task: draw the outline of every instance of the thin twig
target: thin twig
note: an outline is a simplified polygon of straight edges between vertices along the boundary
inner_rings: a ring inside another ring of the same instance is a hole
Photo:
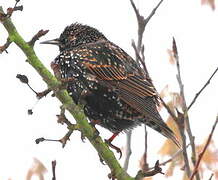
[[[125,157],[123,169],[126,171],[128,170],[128,168],[130,157],[132,153],[131,146],[131,141],[132,131],[128,131],[126,135],[126,157]]]
[[[191,169],[189,163],[188,154],[186,148],[186,138],[185,133],[184,129],[185,131],[185,126],[184,115],[177,110],[178,118],[177,122],[176,122],[179,128],[180,135],[181,135],[182,142],[182,146],[183,152],[182,150],[183,155],[185,170],[187,174],[188,178],[191,174]]]
[[[142,38],[144,30],[145,30],[145,27],[150,20],[153,16],[160,5],[163,1],[163,0],[160,1],[155,7],[150,14],[146,19],[141,15],[140,14],[138,9],[137,9],[135,4],[133,0],[130,0],[132,6],[136,15],[137,20],[138,24],[138,41],[139,39],[137,47],[139,48],[138,51],[139,53],[141,50]]]
[[[135,51],[136,61],[139,66],[142,66],[143,70],[143,71],[140,72],[142,76],[147,78],[150,79],[149,74],[145,63],[144,49],[144,45],[142,44],[143,34],[146,26],[155,13],[157,9],[163,1],[163,0],[160,1],[155,7],[146,19],[140,14],[138,9],[137,9],[135,4],[133,0],[130,0],[131,4],[136,16],[138,24],[138,35],[137,48],[134,41],[132,41],[132,47],[133,47]],[[142,168],[145,172],[148,168],[147,157],[147,135],[146,124],[145,126],[145,148],[143,158],[143,166]],[[126,161],[129,161],[127,157]],[[142,57],[140,55],[141,53]],[[151,82],[152,84],[152,81],[150,80]],[[128,133],[127,136],[128,138]]]
[[[212,179],[214,175],[214,174],[213,172],[208,180],[212,180]]]
[[[139,49],[137,48],[135,43],[133,39],[132,41],[132,46],[134,50],[136,55],[136,59],[138,59],[139,64],[141,64],[143,68],[143,71],[145,72],[141,72],[142,74],[142,76],[149,76],[149,74],[145,64],[145,61],[141,58],[140,53],[141,52],[137,50]]]
[[[143,153],[147,153],[148,145],[147,141],[148,137],[148,134],[146,125],[144,125],[144,134],[145,134],[144,138],[145,136],[144,145],[145,152]],[[144,154],[144,158],[143,171],[147,171],[149,167],[149,165],[147,161],[147,154]]]
[[[178,118],[177,118],[175,114],[169,107],[165,102],[163,99],[163,97],[162,99],[160,95],[159,94],[159,98],[163,105],[170,115],[174,120],[176,122]]]
[[[48,30],[39,30],[37,34],[36,33],[30,41],[29,40],[29,45],[33,47],[36,41],[40,39],[39,38],[45,35],[50,31]]]
[[[183,152],[183,149],[179,149],[178,151],[173,154],[170,158],[165,161],[161,163],[159,163],[159,166],[164,166],[175,159],[177,157]],[[148,168],[148,170],[151,170],[155,168],[156,167],[152,167]],[[188,148],[190,144],[189,144],[185,147]]]
[[[210,77],[200,90],[198,93],[196,93],[195,97],[193,99],[187,109],[189,110],[196,101],[196,100],[198,97],[202,92],[209,84],[214,75],[217,73],[218,69],[218,67],[217,67]]]
[[[14,11],[22,11],[23,10],[23,6],[21,5],[22,6],[17,6],[17,5],[19,1],[16,1],[16,2],[13,8],[9,7],[7,10],[7,13],[1,12],[0,13],[0,21],[2,22],[6,20],[6,19],[11,17]]]
[[[55,160],[53,161],[52,162],[52,176],[53,174],[52,180],[56,180],[56,160]]]
[[[175,159],[177,157],[183,152],[183,149],[180,149],[172,155],[169,159],[159,164],[160,166],[164,166]],[[186,147],[186,150],[188,148],[190,144],[189,143]]]
[[[164,0],[160,0],[158,4],[156,6],[152,11],[149,16],[145,19],[146,23],[146,25],[155,13],[156,11],[159,7],[163,1]]]
[[[210,143],[215,129],[218,122],[218,113],[216,119],[216,120],[212,128],[206,143],[201,153],[199,154],[198,159],[196,163],[192,174],[190,178],[190,180],[193,180],[194,177],[198,171],[198,168],[203,157],[203,156],[207,149]]]
[[[8,37],[6,43],[2,46],[0,46],[0,54],[4,52],[5,50],[6,54],[7,52],[8,54],[7,49],[10,45],[11,43],[11,41]]]
[[[177,122],[182,139],[183,145],[183,155],[185,163],[185,170],[187,174],[188,177],[190,177],[191,173],[191,171],[188,159],[188,155],[185,146],[186,148],[186,138],[184,130],[184,125],[185,123],[187,127],[187,131],[190,141],[190,142],[192,149],[192,157],[196,157],[195,147],[194,140],[190,126],[189,121],[189,119],[187,114],[188,113],[184,114],[178,112],[179,122]],[[184,93],[184,87],[181,76],[180,65],[179,60],[178,51],[175,39],[173,38],[172,48],[176,62],[177,72],[177,76],[176,74],[177,79],[180,89],[180,96],[182,97],[183,101],[182,108],[183,112],[186,112],[187,107]],[[182,125],[182,127],[180,126]],[[181,123],[182,121],[182,124]],[[193,163],[194,165],[194,162]]]

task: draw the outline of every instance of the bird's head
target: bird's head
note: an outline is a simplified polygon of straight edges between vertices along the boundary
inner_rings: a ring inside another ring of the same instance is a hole
[[[50,44],[57,45],[59,46],[59,50],[62,51],[71,48],[76,47],[80,45],[88,43],[92,43],[104,39],[102,40],[106,40],[106,37],[100,32],[96,29],[86,25],[83,25],[78,23],[74,23],[69,26],[67,26],[61,34],[60,37],[55,39],[42,42],[40,43],[43,44]]]

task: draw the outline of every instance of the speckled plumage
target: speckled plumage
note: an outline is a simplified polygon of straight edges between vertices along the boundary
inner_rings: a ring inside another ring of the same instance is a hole
[[[97,120],[102,127],[108,129],[114,133],[118,133],[124,130],[132,129],[134,127],[143,123],[165,136],[172,139],[177,145],[178,143],[173,133],[163,121],[157,110],[158,98],[156,91],[150,79],[141,75],[141,69],[133,59],[122,49],[108,40],[104,35],[94,28],[88,26],[75,23],[67,27],[58,39],[58,44],[60,49],[60,53],[52,63],[52,67],[56,76],[67,84],[67,90],[72,98],[76,103],[84,103],[84,112],[90,120]]]

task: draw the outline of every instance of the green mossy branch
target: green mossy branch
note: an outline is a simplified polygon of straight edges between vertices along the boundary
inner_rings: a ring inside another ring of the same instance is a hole
[[[34,50],[21,36],[16,29],[10,18],[2,18],[2,23],[8,33],[10,41],[15,43],[23,52],[26,55],[28,63],[34,68],[47,84],[50,89],[54,90],[56,97],[60,100],[63,105],[72,115],[76,121],[79,127],[82,132],[89,140],[94,147],[105,162],[110,168],[114,176],[119,180],[132,180],[135,178],[130,177],[123,169],[119,163],[116,159],[113,153],[109,150],[108,145],[104,143],[101,137],[93,138],[95,135],[95,129],[91,126],[89,124],[84,114],[82,109],[74,104],[71,98],[68,94],[66,90],[56,90],[59,85],[61,84],[46,67],[45,67],[37,56]],[[0,7],[0,15],[4,13],[2,7]]]

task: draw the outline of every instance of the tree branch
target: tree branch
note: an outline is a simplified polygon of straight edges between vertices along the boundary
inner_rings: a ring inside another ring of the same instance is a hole
[[[160,1],[157,5],[152,11],[146,19],[145,19],[143,15],[141,15],[135,4],[133,0],[130,0],[130,2],[135,13],[137,19],[138,27],[138,31],[137,48],[134,41],[132,41],[132,47],[133,47],[135,51],[136,61],[139,66],[142,66],[143,70],[142,72],[141,70],[141,76],[145,77],[150,79],[150,78],[145,62],[144,49],[144,45],[142,44],[143,34],[146,26],[155,13],[157,9],[163,1],[163,0]],[[145,126],[144,131],[145,129],[145,142],[143,158],[143,167],[141,167],[143,171],[146,171],[148,169],[147,156],[147,134],[146,125],[143,126]],[[126,159],[127,163],[129,161],[129,157],[127,157]],[[140,55],[141,53],[141,57]],[[128,137],[128,134],[127,135]]]
[[[192,156],[194,160],[196,156],[194,138],[191,131],[189,120],[187,113],[185,114],[179,113],[177,110],[178,114],[178,118],[179,122],[177,122],[182,139],[183,145],[182,143],[183,151],[183,155],[185,163],[185,170],[187,174],[188,177],[190,177],[191,173],[191,171],[188,159],[188,155],[185,146],[186,148],[186,138],[184,130],[184,126],[186,125],[187,127],[187,131],[192,149]],[[180,69],[180,65],[179,60],[178,51],[175,39],[173,38],[172,48],[174,55],[174,57],[176,61],[177,73],[176,77],[180,88],[180,96],[181,96],[183,101],[182,108],[183,112],[186,112],[187,107],[184,93],[184,86],[182,82]],[[194,161],[193,162],[194,164]]]
[[[206,143],[202,151],[199,155],[198,159],[196,163],[192,174],[190,178],[190,180],[193,180],[194,177],[198,171],[198,168],[203,157],[203,156],[207,149],[210,143],[215,129],[218,122],[218,113],[214,124],[212,128]]]
[[[39,32],[35,35],[33,37],[30,41],[29,44],[30,46],[34,46],[35,43],[38,39],[39,41],[39,38],[45,35],[50,31],[48,30],[39,30],[41,31],[37,31]]]
[[[164,174],[162,171],[162,167],[161,169],[160,165],[158,160],[155,164],[154,169],[149,171],[143,172],[145,171],[140,170],[137,174],[135,178],[137,180],[141,180],[145,177],[148,177],[153,176],[160,173],[160,174]]]
[[[24,53],[28,59],[27,61],[39,74],[47,84],[49,89],[51,89],[54,91],[55,95],[75,119],[79,127],[83,134],[87,137],[90,142],[95,148],[99,154],[110,168],[113,173],[117,179],[122,180],[133,180],[133,178],[128,175],[121,167],[114,155],[109,149],[107,144],[103,142],[103,141],[100,137],[96,137],[95,133],[95,129],[91,126],[89,124],[81,108],[73,103],[72,98],[68,94],[66,90],[62,90],[58,89],[61,84],[52,74],[42,63],[39,59],[35,53],[34,49],[26,42],[24,40],[21,36],[17,31],[15,27],[10,18],[3,18],[1,21],[3,25],[8,32],[10,41],[14,42]],[[0,14],[4,14],[2,7],[0,7]]]
[[[124,166],[123,167],[125,171],[127,171],[129,164],[130,157],[132,153],[131,147],[131,143],[132,131],[131,130],[127,132],[126,137],[126,156],[124,162]]]
[[[218,67],[217,67],[210,77],[200,90],[201,91],[197,92],[195,96],[188,107],[187,110],[189,110],[196,101],[196,100],[198,97],[202,92],[209,84],[214,75],[217,73],[218,69]]]
[[[172,161],[179,155],[183,152],[183,149],[180,149],[172,155],[169,159],[159,164],[160,166],[164,166],[168,163]],[[185,147],[188,148],[188,146],[191,144],[189,144]],[[149,167],[149,169],[150,169],[150,168]]]

